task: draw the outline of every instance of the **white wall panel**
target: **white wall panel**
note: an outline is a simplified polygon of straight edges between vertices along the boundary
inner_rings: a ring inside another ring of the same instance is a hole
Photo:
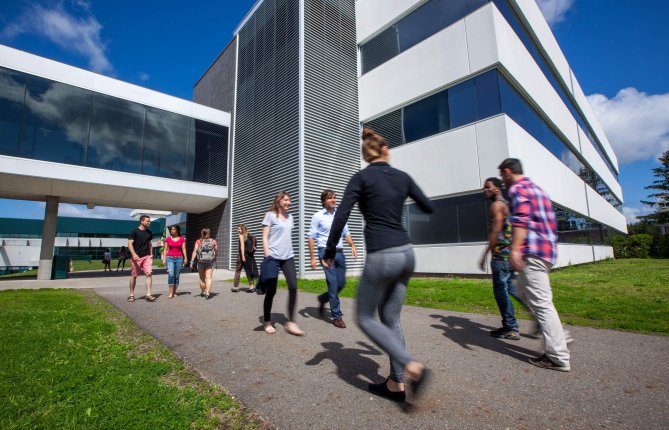
[[[0,266],[30,266],[35,267],[39,265],[40,245],[41,241],[35,246],[30,246],[26,245],[26,241],[24,240],[22,245],[16,245],[6,244],[0,247]]]
[[[487,68],[499,61],[499,53],[496,39],[495,26],[493,11],[495,7],[491,3],[466,17],[465,22],[470,69],[472,73]]]
[[[507,131],[509,146],[509,156],[520,159],[523,165],[525,174],[546,191],[552,200],[559,204],[582,214],[588,213],[584,182],[574,173],[524,130],[507,116]]]
[[[535,0],[511,0],[517,4],[539,42],[550,58],[554,65],[560,78],[565,82],[567,88],[571,88],[571,69],[559,45]]]
[[[589,123],[610,159],[616,169],[619,170],[617,158],[599,121],[588,101],[576,78],[572,72],[573,94],[575,99],[582,111],[586,119]]]
[[[505,159],[509,157],[509,151],[507,137],[507,130],[506,126],[507,120],[505,115],[500,115],[475,124],[478,154],[481,188],[486,178],[500,175],[497,166]]]
[[[587,263],[594,261],[592,246],[588,245],[562,244],[558,244],[557,249],[557,264],[553,267],[563,267],[571,265]]]
[[[603,260],[609,258],[614,258],[614,254],[613,249],[611,246],[593,246],[593,249],[595,261],[598,261]]]
[[[420,273],[468,274],[484,274],[488,272],[481,271],[478,264],[485,248],[485,244],[477,244],[473,245],[453,245],[431,246],[415,246],[414,250],[416,258],[416,265],[415,272]]]
[[[590,218],[605,224],[625,233],[627,232],[627,224],[625,216],[608,203],[606,200],[590,187],[586,187],[586,192],[588,201]]]
[[[373,36],[401,18],[427,1],[427,0],[356,0],[356,20],[357,44],[363,43]]]
[[[469,69],[464,19],[456,23],[388,61],[359,78],[359,114],[362,122],[432,92],[468,75]]]
[[[620,185],[606,165],[604,161],[580,127],[579,128],[579,136],[581,140],[581,152],[583,156],[590,165],[599,175],[621,202],[623,201],[623,196],[622,189]]]
[[[567,138],[575,148],[578,148],[578,142],[577,122],[573,117],[530,54],[499,11],[495,8],[493,12],[494,16],[498,47],[501,62],[511,75],[529,95],[545,114]]]
[[[481,187],[476,142],[476,127],[472,125],[437,135],[415,142],[395,148],[391,152],[391,164],[395,167],[408,173],[421,188],[427,196],[434,197],[478,189]]]
[[[26,52],[0,45],[0,65],[9,68],[89,90],[135,102],[229,127],[230,123],[230,114],[225,112],[135,85],[61,63],[30,54]]]

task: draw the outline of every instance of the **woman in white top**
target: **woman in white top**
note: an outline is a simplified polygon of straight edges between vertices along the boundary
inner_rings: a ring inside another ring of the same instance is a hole
[[[283,273],[287,282],[289,294],[288,303],[288,321],[285,326],[286,330],[291,334],[299,336],[305,334],[294,321],[294,317],[297,298],[297,280],[291,236],[293,225],[293,217],[288,212],[291,202],[289,192],[282,191],[276,196],[269,210],[265,215],[262,224],[263,245],[265,260],[262,264],[264,275],[261,271],[260,288],[265,291],[265,296],[263,309],[264,313],[264,329],[267,334],[274,334],[275,330],[271,322],[271,312],[273,301],[277,288],[277,277],[279,268]],[[277,275],[268,277],[269,272]]]

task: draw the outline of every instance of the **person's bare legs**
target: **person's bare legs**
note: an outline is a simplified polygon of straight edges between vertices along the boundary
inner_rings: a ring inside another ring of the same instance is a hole
[[[205,269],[205,295],[208,296],[210,295],[212,284],[213,267],[211,267]]]
[[[151,292],[152,284],[152,276],[153,275],[149,274],[147,275],[146,276],[146,296],[148,297],[152,296]]]
[[[134,292],[136,284],[136,276],[132,276],[130,277],[129,286],[129,290],[130,290],[129,294],[129,298],[135,299],[134,298]]]
[[[199,279],[199,286],[201,290],[201,295],[204,295],[206,290],[205,275],[205,269],[198,269]]]

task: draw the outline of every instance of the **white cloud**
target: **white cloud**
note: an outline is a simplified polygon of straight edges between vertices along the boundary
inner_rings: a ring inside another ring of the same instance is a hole
[[[87,218],[110,219],[130,220],[131,209],[97,206],[93,209],[87,209],[86,206],[80,205],[60,203],[59,207],[58,216]]]
[[[628,224],[632,224],[640,221],[636,217],[646,215],[653,213],[654,211],[652,208],[644,204],[641,208],[633,207],[623,206],[623,213],[625,216]]]
[[[558,23],[565,20],[566,14],[573,4],[575,0],[537,0],[537,3],[549,25],[553,26]]]
[[[657,157],[669,148],[669,93],[654,95],[650,95],[631,87],[620,90],[616,96],[610,99],[601,94],[595,94],[588,96],[588,100],[599,120],[621,164]]]
[[[76,16],[65,10],[63,3],[58,3],[52,7],[37,5],[30,6],[15,20],[5,27],[0,34],[3,39],[11,39],[25,33],[34,34],[45,37],[66,51],[72,51],[87,58],[89,66],[93,71],[102,73],[113,74],[114,70],[106,54],[106,45],[102,42],[100,34],[103,27],[91,12],[89,3],[82,0],[76,0],[72,5],[82,11],[81,16]]]

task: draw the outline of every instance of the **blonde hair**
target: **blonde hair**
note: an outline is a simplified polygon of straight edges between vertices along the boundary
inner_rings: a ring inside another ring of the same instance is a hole
[[[277,194],[269,209],[270,212],[273,212],[278,215],[280,212],[280,206],[279,204],[282,199],[287,195],[290,199],[290,195],[287,191],[282,191]]]
[[[362,132],[362,155],[364,160],[369,163],[381,157],[382,155],[382,147],[388,145],[385,139],[381,136],[376,133],[370,128],[364,128]]]
[[[211,234],[210,228],[203,228],[201,231],[201,239],[206,239],[210,238]]]
[[[242,232],[242,236],[244,241],[247,239],[248,235],[248,230],[245,224],[239,224],[238,227]]]

